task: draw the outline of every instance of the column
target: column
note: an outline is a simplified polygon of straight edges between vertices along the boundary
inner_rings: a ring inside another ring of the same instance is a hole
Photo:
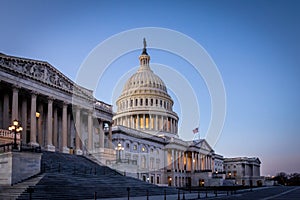
[[[53,115],[53,100],[54,99],[50,98],[48,100],[48,105],[47,122],[47,143],[46,148],[49,152],[50,151],[54,152],[55,150],[55,148],[52,143],[52,139],[53,129],[52,125],[53,125],[52,119]]]
[[[165,162],[164,166],[166,167],[167,170],[169,165],[168,160],[168,151],[169,150],[165,149],[164,154],[164,164]]]
[[[27,100],[25,96],[22,102],[22,114],[21,118],[22,116],[21,124],[23,129],[22,134],[22,138],[21,136],[22,143],[27,143],[26,139],[27,127]]]
[[[131,114],[130,119],[130,128],[134,128],[134,124],[133,126],[134,123],[133,122],[133,116]]]
[[[109,148],[112,149],[112,123],[109,123]]]
[[[58,111],[56,107],[54,108],[53,117],[53,144],[56,148],[58,145],[57,141],[58,139]]]
[[[185,156],[185,170],[188,171],[189,171],[188,164],[189,164],[188,159],[188,154],[186,151]]]
[[[36,128],[37,130],[36,123],[36,102],[37,96],[34,92],[32,95],[31,93],[31,113],[30,130],[30,144],[33,146],[39,146],[39,145],[36,141]]]
[[[71,124],[71,112],[68,112],[67,115],[67,146],[70,147],[72,146],[72,142],[71,139],[72,141]]]
[[[180,165],[181,170],[184,170],[184,156],[182,151],[180,151],[181,167]]]
[[[9,128],[11,121],[10,123],[9,114],[9,97],[8,93],[6,93],[4,94],[3,105],[3,127],[4,129],[8,129],[8,126]]]
[[[137,129],[140,129],[140,118],[138,113],[137,116]]]
[[[12,100],[12,117],[11,121],[16,120],[18,120],[18,90],[19,92],[18,87],[17,89],[14,85],[13,87],[13,91]]]
[[[175,160],[174,155],[174,149],[172,149],[171,153],[172,153],[171,157],[172,155],[171,159],[172,158],[171,160],[172,164],[172,172],[175,168],[174,167],[174,158]]]
[[[195,169],[195,163],[194,152],[192,152],[191,165],[191,171],[192,173]]]
[[[62,152],[65,153],[69,153],[69,148],[67,146],[67,103],[65,102],[63,103],[62,118]]]
[[[200,153],[198,153],[197,156],[197,170],[200,170]]]
[[[178,165],[179,160],[178,159],[178,151],[175,151],[175,169],[178,171],[179,170]]]
[[[100,148],[104,148],[104,133],[103,126],[103,122],[101,119],[99,125],[100,125],[99,140],[99,144]]]
[[[147,115],[143,114],[143,130],[147,129],[146,128],[146,116]]]
[[[77,106],[76,109],[76,120],[75,118],[76,128],[75,143],[76,143],[75,146],[76,146],[75,153],[78,155],[82,155],[82,149],[81,151],[80,146],[81,138],[80,140],[81,132],[81,110],[79,106]]]
[[[158,126],[158,117],[159,116],[155,115],[155,130],[157,131],[159,129]]]
[[[93,150],[93,134],[92,130],[93,124],[92,111],[89,111],[88,114],[88,150],[91,151]]]
[[[43,118],[43,105],[42,103],[38,105],[38,111],[40,114],[39,118],[38,116],[38,122],[37,120],[38,126],[37,125],[38,129],[37,127],[38,132],[38,144],[39,142],[40,146],[44,146],[43,135],[43,122],[42,124]]]

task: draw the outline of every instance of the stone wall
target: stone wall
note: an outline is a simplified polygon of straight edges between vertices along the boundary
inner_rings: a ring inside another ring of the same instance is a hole
[[[11,185],[19,182],[23,180],[39,173],[40,171],[41,155],[40,153],[22,152],[6,152],[8,153],[4,153],[0,154],[0,185]]]

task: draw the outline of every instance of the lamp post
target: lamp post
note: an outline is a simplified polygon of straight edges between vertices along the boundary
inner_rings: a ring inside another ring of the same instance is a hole
[[[18,149],[17,142],[17,134],[21,132],[23,129],[21,125],[18,120],[14,119],[16,120],[13,120],[13,124],[8,128],[9,130],[10,131],[14,133],[14,139],[13,148],[14,150]]]
[[[121,146],[123,145],[119,142],[116,148],[115,149],[117,152],[118,150],[118,158],[117,162],[121,162],[121,151],[125,150],[123,149],[125,148]]]

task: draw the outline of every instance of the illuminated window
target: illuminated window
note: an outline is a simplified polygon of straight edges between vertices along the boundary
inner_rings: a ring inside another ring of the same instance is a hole
[[[142,147],[142,152],[145,152],[145,147]]]
[[[149,129],[149,115],[146,115],[146,128]]]
[[[137,145],[134,145],[133,148],[135,150],[137,150]]]

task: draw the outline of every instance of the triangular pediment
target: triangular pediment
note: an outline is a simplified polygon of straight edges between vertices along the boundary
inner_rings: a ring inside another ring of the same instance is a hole
[[[200,141],[199,144],[200,149],[202,149],[210,152],[213,151],[212,147],[209,145],[205,139],[204,139]]]
[[[89,99],[93,98],[92,91],[82,87],[78,85],[50,64],[47,62],[35,60],[16,57],[8,56],[4,54],[0,54],[0,66],[1,70],[5,70],[16,75],[17,76],[31,79],[37,81],[42,84],[58,89],[71,94],[72,95],[74,94],[83,98]]]

